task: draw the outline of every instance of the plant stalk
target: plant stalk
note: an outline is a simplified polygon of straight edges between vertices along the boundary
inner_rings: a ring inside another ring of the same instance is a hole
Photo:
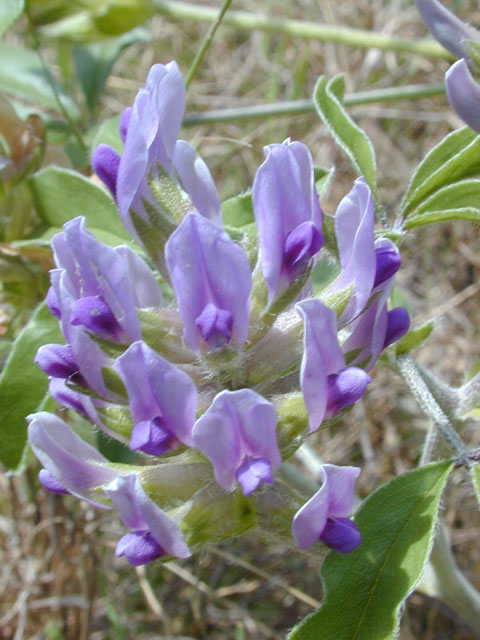
[[[453,56],[434,40],[419,40],[397,37],[386,34],[374,33],[370,31],[333,25],[327,25],[297,20],[272,18],[249,12],[241,11],[232,11],[223,17],[223,24],[247,31],[259,30],[264,32],[284,34],[290,36],[340,44],[358,48],[376,48],[381,50],[416,54],[430,58],[453,60]],[[218,17],[218,11],[213,8],[182,2],[163,0],[155,0],[155,6],[157,13],[176,20],[188,20],[196,22],[215,22]]]

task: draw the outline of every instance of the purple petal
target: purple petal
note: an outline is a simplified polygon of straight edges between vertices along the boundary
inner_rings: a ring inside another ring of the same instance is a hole
[[[126,107],[122,112],[119,123],[119,133],[121,138],[124,143],[126,138],[131,117],[132,113],[132,107]]]
[[[200,348],[197,320],[209,303],[213,303],[216,308],[229,312],[233,316],[232,331],[232,341],[239,348],[243,345],[248,335],[249,319],[249,303],[251,288],[251,277],[248,259],[244,251],[231,240],[229,236],[209,220],[197,214],[190,214],[182,222],[166,243],[165,254],[167,265],[177,298],[184,325],[184,333],[187,344],[195,351]]]
[[[465,45],[465,41],[471,39],[478,39],[477,32],[471,27],[462,21],[447,9],[437,0],[415,0],[419,12],[423,20],[435,38],[449,51],[457,58],[461,58],[466,57],[467,53]]]
[[[101,296],[88,296],[75,301],[72,306],[71,317],[71,323],[75,326],[82,325],[89,331],[114,340],[119,341],[126,337],[121,327],[116,320],[110,308]]]
[[[246,497],[250,495],[264,483],[274,484],[271,466],[269,461],[264,458],[259,458],[255,459],[247,457],[238,469],[236,473],[236,479],[240,485],[243,493]]]
[[[335,229],[342,270],[339,276],[332,286],[332,290],[336,291],[354,285],[353,303],[348,305],[346,312],[342,315],[342,319],[351,319],[360,313],[368,301],[374,284],[376,268],[376,259],[374,245],[374,205],[370,188],[362,176],[356,180],[352,189],[340,202],[335,215]]]
[[[51,414],[44,412],[40,412],[27,417],[29,422],[28,435],[30,444],[35,454],[47,471],[58,480],[61,485],[72,494],[88,501],[97,506],[105,506],[93,500],[91,490],[112,481],[119,473],[104,465],[109,462],[100,453],[77,436],[63,420]]]
[[[120,157],[116,150],[110,146],[102,143],[95,150],[92,157],[92,168],[97,175],[108,188],[115,199],[116,196],[116,189],[118,170],[120,162]]]
[[[237,471],[241,468],[246,457],[256,459],[266,459],[273,471],[281,465],[281,458],[276,438],[276,413],[273,405],[258,394],[248,388],[237,391],[224,391],[217,395],[209,408],[197,421],[193,430],[193,442],[213,464],[216,481],[227,490],[232,489],[235,484]]]
[[[136,530],[147,530],[148,528],[145,520],[136,498],[136,486],[139,481],[135,474],[131,474],[118,477],[104,488],[105,493],[109,496],[121,519],[128,528]]]
[[[60,308],[54,288],[50,286],[47,293],[46,299],[46,303],[48,308],[54,317],[60,320],[61,315]]]
[[[351,514],[354,504],[354,490],[355,484],[361,471],[359,467],[345,466],[340,466],[328,464],[324,464],[322,469],[324,476],[324,481],[328,491],[328,517],[347,517]]]
[[[221,214],[221,210],[220,199],[216,187],[209,170],[205,162],[188,143],[182,140],[178,140],[175,146],[173,158],[174,167],[185,190],[189,195],[196,210],[202,215],[221,227],[223,226]]]
[[[398,307],[387,312],[387,326],[383,348],[389,347],[389,345],[403,337],[408,331],[410,324],[410,319],[407,310],[402,307]]]
[[[230,312],[222,309],[218,309],[213,303],[208,303],[196,320],[195,323],[200,332],[202,338],[207,345],[209,349],[214,349],[222,347],[230,341],[232,335],[233,317]]]
[[[319,233],[322,228],[322,214],[315,189],[312,159],[308,148],[300,142],[292,142],[288,140],[281,144],[275,144],[265,148],[266,159],[257,171],[254,182],[252,195],[254,212],[259,234],[263,274],[269,293],[269,303],[290,284],[292,275],[285,267],[285,243],[288,235],[303,223],[310,221]],[[310,248],[318,245],[317,238]]]
[[[451,66],[445,76],[445,80],[448,98],[452,107],[463,121],[475,131],[480,132],[480,86],[474,79],[469,69],[465,59],[461,59]]]
[[[138,566],[146,564],[164,555],[165,551],[156,541],[149,531],[134,531],[126,534],[119,540],[116,549],[116,556],[120,557],[124,556],[131,565]]]
[[[164,426],[163,421],[159,416],[151,420],[148,420],[137,423],[133,429],[131,434],[130,445],[130,449],[135,450],[141,450],[147,454],[159,456],[174,447],[175,438],[169,429]]]
[[[328,394],[328,376],[333,373],[337,373],[345,367],[345,360],[337,339],[336,312],[327,307],[318,299],[313,298],[297,304],[296,307],[301,315],[304,322],[304,337],[303,341],[304,349],[300,373],[300,383],[309,417],[309,433],[318,429],[324,419],[327,408]]]
[[[401,265],[401,258],[397,246],[387,238],[382,238],[375,243],[375,251],[376,265],[374,287],[375,288],[390,278],[397,272]]]
[[[330,418],[355,402],[362,396],[371,380],[370,376],[362,369],[355,367],[349,367],[342,370],[337,374],[330,374],[327,381],[328,387],[328,399],[327,404],[326,417]]]
[[[188,375],[168,362],[149,347],[142,340],[134,343],[119,357],[114,365],[114,369],[118,372],[127,390],[133,421],[137,423],[161,417],[164,427],[182,442],[189,446],[193,444],[191,433],[195,419],[197,400],[197,393],[195,385]]]
[[[317,493],[301,507],[294,516],[292,524],[292,534],[299,548],[303,549],[311,547],[318,542],[320,536],[324,530],[327,522],[328,514],[328,489],[325,482]]]
[[[354,522],[346,518],[329,519],[319,539],[327,546],[337,552],[345,554],[351,552],[361,544],[362,539],[358,528]]]
[[[47,344],[39,348],[34,360],[47,375],[57,378],[68,378],[78,372],[78,365],[75,360],[73,351],[70,345],[52,344]]]
[[[320,229],[311,221],[306,221],[299,225],[287,235],[285,242],[285,262],[293,274],[305,268],[309,261],[320,249],[323,245],[323,235]]]
[[[50,472],[45,469],[41,469],[38,475],[38,478],[42,486],[51,493],[67,495],[70,493],[58,480],[57,478],[53,476]]]
[[[126,246],[115,247],[114,251],[120,256],[123,265],[127,273],[132,297],[133,307],[136,309],[154,307],[162,307],[164,303],[162,291],[151,269],[143,259],[136,253]]]

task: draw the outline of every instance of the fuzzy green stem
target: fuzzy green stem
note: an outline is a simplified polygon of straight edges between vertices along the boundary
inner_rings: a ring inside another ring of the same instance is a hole
[[[453,60],[452,56],[438,43],[432,40],[419,40],[402,38],[384,34],[375,33],[365,30],[287,19],[276,19],[245,11],[231,11],[224,17],[223,24],[247,31],[259,30],[264,32],[284,34],[290,36],[340,44],[358,48],[376,48],[382,50],[417,54],[426,57]],[[218,13],[216,9],[182,2],[155,0],[155,6],[157,13],[176,20],[190,20],[196,22],[213,22],[217,20]]]
[[[192,126],[233,121],[237,122],[243,120],[263,119],[272,117],[302,115],[315,112],[315,107],[313,101],[309,99],[278,102],[266,104],[207,111],[200,113],[192,113],[183,120],[183,126]],[[445,94],[445,84],[419,84],[392,88],[361,91],[351,94],[346,94],[343,102],[346,107],[374,103],[386,103],[404,100],[414,100]]]
[[[203,58],[211,43],[215,33],[226,13],[230,5],[232,0],[224,0],[222,7],[215,20],[209,30],[199,50],[196,55],[188,72],[185,82],[186,88],[188,88],[192,81],[200,65]]]

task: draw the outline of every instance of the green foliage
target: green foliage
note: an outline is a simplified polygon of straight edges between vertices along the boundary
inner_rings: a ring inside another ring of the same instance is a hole
[[[399,612],[405,599],[413,589],[421,577],[431,549],[437,520],[439,503],[447,480],[454,465],[449,461],[441,461],[416,469],[394,479],[376,490],[362,505],[355,518],[363,539],[362,544],[353,552],[346,555],[331,553],[325,561],[322,572],[326,596],[322,608],[307,617],[289,634],[289,640],[392,640],[396,637],[399,621]]]
[[[469,179],[480,173],[480,136],[468,128],[463,128],[448,135],[428,153],[417,169],[408,187],[400,209],[400,216],[407,229],[444,220],[456,219],[479,220],[478,195],[480,188],[480,181]]]
[[[118,130],[119,126],[120,116],[115,116],[108,119],[101,123],[100,126],[95,128],[90,148],[92,153],[102,143],[107,144],[114,148],[120,155],[123,151],[123,144]]]
[[[472,479],[475,491],[476,496],[480,507],[480,466],[479,464],[475,464],[471,467],[470,472],[470,474]]]
[[[376,161],[374,149],[366,133],[352,120],[343,107],[343,100],[344,86],[343,75],[339,75],[328,81],[323,75],[318,79],[313,95],[313,100],[318,113],[337,143],[348,157],[356,171],[365,178],[371,189],[376,203],[378,204],[376,173]]]
[[[252,201],[252,195],[250,191],[227,199],[222,204],[222,216],[225,225],[238,228],[254,223],[254,215]]]
[[[76,172],[55,167],[49,167],[38,172],[31,177],[29,181],[36,210],[41,219],[51,227],[57,228],[73,218],[80,215],[85,216],[88,229],[93,232],[99,230],[115,236],[129,243],[131,239],[124,227],[113,199],[105,190]]]
[[[40,368],[33,363],[34,358],[39,347],[47,343],[53,343],[64,342],[56,319],[51,315],[45,303],[41,303],[31,319],[19,335],[15,342],[0,378],[0,431],[1,437],[0,460],[7,468],[14,469],[19,465],[26,442],[26,416],[38,409],[47,392],[48,384],[47,377]]]
[[[113,38],[104,42],[85,45],[78,45],[73,48],[73,57],[76,70],[89,109],[92,114],[97,105],[102,93],[107,79],[116,61],[122,52],[131,45],[140,42],[147,42],[150,38],[148,30],[140,27],[117,38]]]
[[[0,38],[4,33],[19,16],[22,12],[24,7],[24,0],[3,0],[0,4]]]
[[[415,329],[411,330],[402,338],[394,344],[394,349],[397,356],[405,354],[409,352],[424,342],[430,335],[434,327],[435,321],[431,320]]]
[[[61,88],[51,74],[47,73],[42,66],[39,57],[35,52],[19,46],[4,42],[0,42],[0,59],[4,61],[0,68],[0,89],[4,91],[26,99],[47,108],[60,112],[59,105],[52,89],[52,85],[56,87],[57,92],[64,107],[72,119],[79,119],[79,112],[74,102]]]

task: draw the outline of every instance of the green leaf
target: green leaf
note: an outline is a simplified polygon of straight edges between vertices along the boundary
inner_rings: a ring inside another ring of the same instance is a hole
[[[50,227],[60,227],[66,222],[77,216],[85,216],[87,225],[114,235],[126,241],[132,240],[123,225],[117,208],[113,199],[107,191],[76,172],[52,166],[35,173],[29,181],[37,213]]]
[[[323,76],[319,78],[314,89],[313,100],[318,114],[329,129],[335,140],[345,153],[358,173],[364,176],[371,189],[376,203],[378,202],[376,175],[376,162],[374,149],[367,135],[350,117],[345,110],[342,103],[344,86],[342,74],[329,81]]]
[[[471,467],[470,472],[470,474],[472,479],[475,491],[476,496],[480,507],[480,464],[475,464]]]
[[[252,192],[248,192],[227,199],[222,204],[222,216],[225,225],[238,228],[248,225],[254,222],[254,215],[252,201]]]
[[[94,21],[97,27],[102,33],[110,35],[118,35],[127,31],[138,25],[143,23],[155,14],[155,3],[151,0],[107,0],[93,16]]]
[[[328,170],[314,165],[314,172],[315,186],[319,197],[321,197],[327,190],[333,177],[335,171],[334,167]]]
[[[48,378],[44,373],[33,361],[39,347],[45,344],[63,342],[63,337],[59,328],[57,319],[52,316],[45,303],[42,303],[17,338],[0,377],[0,435],[1,439],[0,454],[0,461],[8,468],[13,469],[17,467],[21,460],[26,441],[26,416],[38,409],[48,389]]]
[[[93,112],[102,94],[107,79],[116,61],[124,49],[135,43],[147,41],[151,38],[147,29],[140,27],[126,33],[119,37],[110,39],[104,42],[85,45],[77,45],[73,47],[73,58],[78,78],[86,99],[89,110]]]
[[[124,147],[122,140],[119,133],[119,126],[120,116],[118,115],[104,121],[97,127],[89,133],[91,140],[90,146],[92,154],[98,146],[102,143],[110,145],[112,147],[121,155]]]
[[[410,230],[417,227],[446,221],[465,220],[476,222],[480,222],[480,208],[467,207],[466,208],[456,209],[449,209],[437,211],[428,211],[419,215],[413,216],[406,221],[405,225],[405,229]]]
[[[432,319],[418,328],[410,330],[405,336],[396,342],[394,347],[396,355],[406,354],[424,342],[430,335],[434,327],[435,323]]]
[[[406,218],[428,197],[444,186],[454,183],[461,179],[480,174],[480,136],[467,127],[453,132],[445,137],[441,142],[428,153],[417,169],[407,189],[401,208],[402,219]]]
[[[362,505],[355,518],[363,539],[362,543],[354,552],[345,555],[332,553],[326,559],[322,572],[326,596],[322,608],[305,618],[289,635],[289,640],[395,640],[398,627],[400,610],[405,599],[414,588],[422,575],[431,550],[441,496],[454,463],[446,460],[430,464],[400,476],[377,489]]]
[[[477,208],[480,202],[480,180],[476,179],[468,179],[445,186],[441,188],[428,198],[421,203],[410,216],[411,219],[431,211],[452,210],[456,209]]]
[[[19,96],[54,110],[58,113],[61,111],[52,89],[52,84],[54,85],[65,109],[73,119],[79,119],[79,111],[74,103],[58,84],[54,78],[44,70],[37,54],[31,50],[4,42],[0,42],[0,59],[5,62],[0,66],[0,89],[12,94]]]
[[[23,10],[24,6],[24,0],[3,0],[0,4],[0,38],[5,32],[21,14]]]

